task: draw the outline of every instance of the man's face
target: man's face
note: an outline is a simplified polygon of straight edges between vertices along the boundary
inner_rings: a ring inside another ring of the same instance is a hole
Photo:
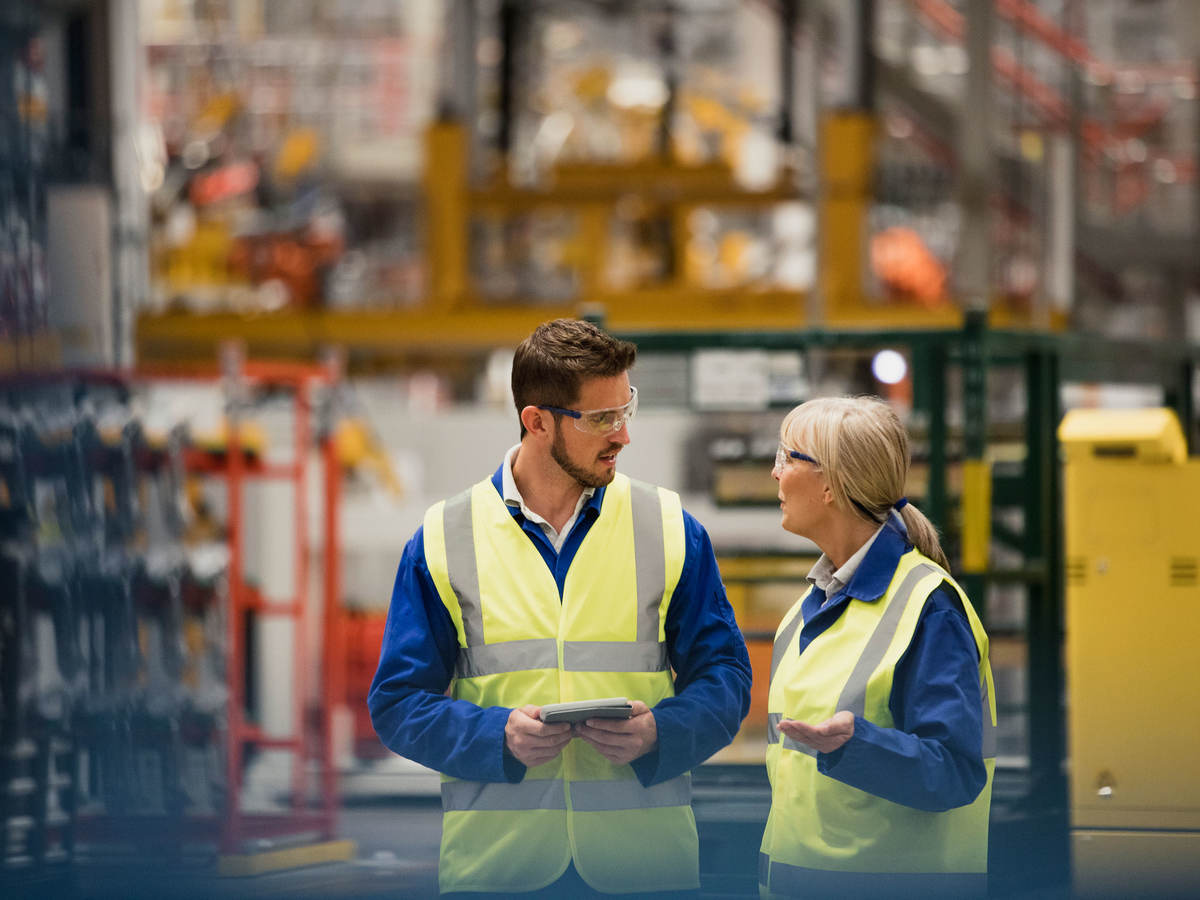
[[[562,469],[584,487],[601,487],[611,482],[615,476],[617,455],[631,440],[626,422],[616,431],[601,436],[577,430],[574,419],[567,416],[557,416],[555,437],[551,446],[551,456]],[[592,378],[584,381],[581,386],[579,396],[572,409],[585,411],[620,407],[629,402],[632,395],[627,372],[616,376]]]

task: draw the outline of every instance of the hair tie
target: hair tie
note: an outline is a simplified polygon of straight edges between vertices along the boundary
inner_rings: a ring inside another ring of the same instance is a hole
[[[907,497],[902,497],[893,504],[893,508],[898,511],[902,510],[909,502]]]

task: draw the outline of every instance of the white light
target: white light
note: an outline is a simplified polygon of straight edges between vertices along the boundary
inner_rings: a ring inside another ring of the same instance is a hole
[[[626,109],[641,107],[655,109],[664,105],[668,98],[668,88],[658,75],[636,71],[630,71],[618,75],[611,83],[607,92],[608,101],[618,107]]]
[[[896,384],[903,380],[907,373],[907,364],[904,356],[895,350],[888,349],[877,352],[872,363],[872,371],[876,379],[885,384]]]

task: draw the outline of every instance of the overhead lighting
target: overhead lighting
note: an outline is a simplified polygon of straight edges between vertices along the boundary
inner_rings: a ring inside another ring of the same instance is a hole
[[[891,385],[899,383],[906,377],[908,369],[906,360],[902,354],[892,349],[880,350],[874,357],[871,366],[874,377],[882,383]]]

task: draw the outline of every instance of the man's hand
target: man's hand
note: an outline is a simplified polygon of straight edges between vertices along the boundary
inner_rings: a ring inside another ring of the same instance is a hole
[[[575,726],[576,734],[592,746],[609,762],[619,765],[628,763],[654,749],[657,744],[657,729],[654,715],[644,702],[636,700],[632,701],[632,716],[626,720],[594,718]]]
[[[830,753],[844,745],[854,735],[854,714],[843,709],[826,721],[814,726],[795,720],[785,719],[779,722],[779,730],[792,739],[813,748],[822,753]]]
[[[553,760],[573,738],[571,727],[568,723],[547,724],[540,721],[541,708],[532,704],[511,711],[505,729],[505,742],[512,755],[527,767],[533,767]]]

